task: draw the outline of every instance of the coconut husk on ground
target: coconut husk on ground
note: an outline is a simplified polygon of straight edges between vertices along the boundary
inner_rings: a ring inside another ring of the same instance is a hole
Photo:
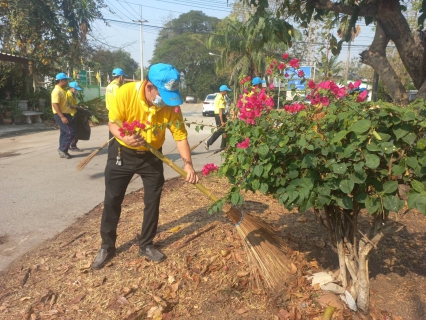
[[[224,214],[209,215],[207,211],[210,201],[191,185],[178,178],[166,182],[161,203],[159,229],[155,241],[169,258],[158,265],[138,256],[137,238],[142,220],[143,200],[143,190],[127,195],[124,201],[122,214],[118,230],[117,256],[100,271],[91,271],[90,265],[100,245],[99,224],[103,207],[102,203],[78,220],[66,230],[12,264],[9,269],[0,274],[0,319],[204,319],[321,319],[326,306],[323,293],[318,286],[312,287],[305,276],[324,269],[332,274],[336,268],[333,264],[337,258],[331,251],[327,238],[312,216],[284,210],[274,199],[258,194],[245,194],[244,211],[258,216],[273,225],[289,246],[289,254],[298,271],[275,293],[256,287],[250,276],[247,258],[242,241],[235,228]],[[373,280],[372,319],[409,319],[399,317],[394,311],[381,311],[387,308],[378,300],[382,293],[374,284]],[[209,176],[200,181],[220,197],[226,189],[226,182]],[[348,309],[344,306],[335,310],[332,319],[369,319]],[[417,237],[415,243],[424,244],[426,239]],[[424,301],[424,296],[418,295],[419,302]]]

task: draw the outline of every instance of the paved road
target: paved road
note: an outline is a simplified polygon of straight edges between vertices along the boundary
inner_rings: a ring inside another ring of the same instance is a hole
[[[57,151],[59,134],[59,130],[52,130],[9,137],[0,137],[0,172],[1,176],[0,191],[0,271],[5,269],[13,260],[65,229],[79,217],[86,213],[103,201],[104,193],[104,171],[107,149],[102,150],[86,167],[83,171],[79,172],[75,169],[78,162],[89,154],[107,140],[108,132],[107,126],[93,127],[90,141],[79,141],[78,146],[85,151],[74,158],[69,160],[59,158]],[[193,160],[195,168],[198,172],[208,162],[220,163],[220,154],[210,155],[221,146],[219,138],[208,153],[202,145],[193,151]],[[182,106],[184,116],[187,120],[214,124],[214,118],[201,117],[201,104],[186,104]],[[169,132],[162,151],[179,165],[183,164],[175,147],[176,146]],[[211,133],[208,129],[196,133],[194,125],[189,128],[189,142],[192,146]],[[127,193],[141,188],[142,184],[140,179],[135,179],[129,186]],[[166,166],[165,171],[166,179],[178,176],[173,170]]]

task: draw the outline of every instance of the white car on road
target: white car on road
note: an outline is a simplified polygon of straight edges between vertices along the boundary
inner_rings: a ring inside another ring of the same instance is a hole
[[[203,103],[202,114],[204,116],[214,116],[214,101],[218,93],[214,93],[212,94],[208,94],[205,99]]]

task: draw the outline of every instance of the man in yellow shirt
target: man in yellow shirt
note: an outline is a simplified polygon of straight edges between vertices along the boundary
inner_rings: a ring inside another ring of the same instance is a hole
[[[56,123],[58,124],[60,128],[59,149],[57,150],[61,158],[71,159],[72,157],[68,152],[70,145],[74,138],[75,130],[73,123],[73,118],[71,114],[73,110],[67,103],[66,92],[64,89],[68,84],[69,79],[65,73],[58,73],[56,76],[56,84],[54,88],[51,93],[51,97],[52,109]]]
[[[76,114],[78,105],[76,95],[77,95],[77,91],[81,91],[82,89],[78,84],[78,83],[74,81],[69,83],[69,89],[66,94],[68,107],[69,106],[72,110],[71,115],[73,118],[73,124],[74,122],[74,115]],[[69,150],[79,152],[84,151],[77,147],[78,138],[74,138],[72,142],[71,143]]]
[[[213,134],[208,141],[205,141],[204,143],[206,150],[209,150],[209,146],[213,144],[218,138],[220,136],[225,132],[225,126],[227,121],[225,112],[226,108],[226,103],[225,96],[227,92],[232,91],[226,85],[222,85],[219,90],[221,92],[215,96],[214,105],[215,121],[218,128]],[[224,149],[226,146],[226,139],[222,135],[221,149]]]
[[[121,68],[115,68],[112,72],[113,81],[106,87],[105,100],[107,109],[110,110],[111,106],[114,104],[116,95],[118,90],[124,83],[125,76],[126,77],[128,77]],[[109,138],[110,140],[113,136],[112,134],[109,130]],[[111,145],[112,143],[108,144]]]
[[[114,104],[109,109],[109,128],[116,140],[108,149],[108,158],[105,170],[105,198],[100,230],[102,242],[101,247],[92,264],[92,269],[100,269],[115,255],[116,249],[117,227],[121,212],[121,205],[128,185],[134,174],[139,174],[142,178],[144,189],[144,211],[141,235],[139,242],[139,254],[145,256],[150,260],[160,262],[166,259],[165,255],[153,245],[153,240],[156,234],[159,216],[160,199],[164,181],[163,162],[145,148],[146,141],[161,152],[165,137],[167,127],[171,132],[184,163],[184,169],[187,174],[186,181],[190,183],[197,183],[198,179],[192,164],[191,155],[182,114],[179,106],[182,102],[179,87],[180,74],[172,65],[159,63],[151,66],[145,81],[141,82],[132,82],[124,85],[118,90]],[[117,120],[129,123],[139,121],[147,126],[145,130],[129,136],[120,136],[119,127],[113,122]]]

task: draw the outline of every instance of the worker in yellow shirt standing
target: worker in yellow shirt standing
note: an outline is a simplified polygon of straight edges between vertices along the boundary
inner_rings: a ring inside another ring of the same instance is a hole
[[[144,189],[144,209],[142,229],[139,241],[139,254],[145,256],[151,261],[160,262],[166,259],[166,255],[153,245],[153,240],[156,234],[158,224],[160,199],[164,182],[163,162],[145,148],[146,141],[161,152],[166,133],[167,126],[177,144],[178,151],[184,162],[184,169],[187,174],[186,181],[192,184],[199,181],[192,164],[190,148],[187,139],[187,135],[180,107],[182,100],[179,90],[180,73],[171,65],[159,63],[151,66],[145,81],[125,84],[118,90],[114,104],[110,106],[109,115],[109,128],[116,140],[108,149],[108,158],[105,170],[105,198],[100,230],[102,242],[101,247],[92,264],[92,269],[100,269],[115,255],[116,249],[117,227],[121,213],[121,207],[127,187],[134,174],[139,174],[142,178]],[[130,136],[120,136],[119,127],[113,122],[117,120],[129,123],[139,121],[147,126],[145,130]]]
[[[216,95],[214,102],[215,121],[218,128],[213,134],[208,141],[205,141],[204,143],[206,150],[209,150],[209,146],[213,144],[219,137],[225,133],[225,127],[227,119],[225,111],[226,109],[226,102],[225,97],[228,91],[232,91],[226,85],[222,85],[219,89],[220,93]],[[222,137],[221,148],[223,150],[226,146],[226,138]]]
[[[125,76],[126,77],[128,77],[121,68],[115,68],[112,72],[113,81],[106,87],[105,99],[106,105],[107,110],[110,110],[111,106],[114,104],[116,95],[118,90],[124,83]],[[109,130],[109,138],[110,140],[113,136],[112,134]]]
[[[54,88],[51,93],[51,97],[52,109],[56,123],[59,125],[60,129],[59,146],[58,151],[60,158],[64,158],[68,159],[72,158],[68,151],[72,142],[74,138],[75,130],[73,123],[73,118],[71,114],[74,110],[67,104],[66,91],[63,89],[67,87],[69,79],[65,73],[58,73],[56,76],[56,84]]]
[[[74,81],[69,83],[69,89],[66,94],[68,107],[69,106],[72,110],[71,115],[73,118],[73,124],[74,122],[74,115],[76,114],[78,105],[76,96],[78,91],[81,91],[82,89],[78,84],[78,83]],[[78,139],[76,138],[75,137],[71,143],[69,150],[71,151],[80,152],[84,150],[79,149],[77,146]]]

